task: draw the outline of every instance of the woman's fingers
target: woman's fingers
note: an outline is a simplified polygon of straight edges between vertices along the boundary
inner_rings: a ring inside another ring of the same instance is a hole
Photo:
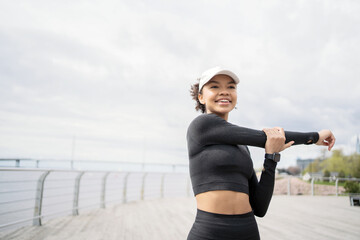
[[[279,127],[276,127],[272,128],[264,128],[263,131],[268,134],[279,134],[279,133],[284,136],[285,136],[285,132],[284,132],[283,128]]]
[[[328,150],[330,151],[333,147],[335,143],[335,139],[336,140],[333,134],[330,130],[324,129],[319,132],[319,141],[316,143],[317,145],[328,146]]]
[[[332,135],[332,132],[330,136],[327,140],[329,144],[328,150],[330,151],[334,145],[335,144],[335,140],[336,140],[333,134]]]
[[[292,141],[288,142],[287,144],[285,144],[283,149],[281,150],[284,150],[292,146],[295,142],[296,141]]]
[[[265,146],[265,151],[268,153],[280,152],[285,149],[291,146],[294,142],[290,142],[286,144],[285,143],[285,136],[284,131],[282,128],[278,127],[275,127],[270,129],[268,128],[263,130],[265,133],[267,137],[267,140]]]

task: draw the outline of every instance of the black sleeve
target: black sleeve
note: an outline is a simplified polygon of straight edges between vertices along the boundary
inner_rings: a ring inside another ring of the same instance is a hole
[[[230,123],[215,114],[202,114],[191,123],[188,130],[188,139],[190,138],[194,141],[203,146],[215,144],[244,145],[246,145],[264,148],[266,141],[266,134],[262,131],[238,126]],[[319,138],[318,132],[313,132],[305,133],[285,131],[286,142],[295,141],[294,145],[316,143]]]
[[[259,217],[265,216],[273,194],[275,178],[275,170],[277,163],[271,160],[265,159],[263,171],[262,171],[260,180],[258,183],[257,176],[254,170],[252,176],[249,180],[249,197],[251,206],[255,215]]]

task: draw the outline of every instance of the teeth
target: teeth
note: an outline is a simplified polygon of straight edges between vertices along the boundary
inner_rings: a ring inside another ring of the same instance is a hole
[[[223,102],[226,103],[230,101],[226,100],[220,100],[220,102]]]

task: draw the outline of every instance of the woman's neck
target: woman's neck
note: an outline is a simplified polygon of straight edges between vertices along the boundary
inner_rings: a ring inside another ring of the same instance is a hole
[[[214,114],[222,118],[226,121],[228,121],[228,117],[229,113],[221,114],[210,112],[205,112],[208,114]]]

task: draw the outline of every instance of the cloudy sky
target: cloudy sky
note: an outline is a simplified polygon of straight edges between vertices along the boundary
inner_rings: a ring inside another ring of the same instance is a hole
[[[219,65],[230,69],[236,73],[241,80],[238,90],[238,109],[231,113],[229,121],[239,125],[259,129],[266,127],[281,126],[286,130],[301,131],[317,131],[323,129],[332,129],[337,139],[336,148],[341,148],[348,154],[355,150],[356,135],[360,133],[360,66],[360,16],[360,3],[354,0],[300,1],[210,1],[170,1],[166,0],[136,1],[103,0],[99,1],[10,1],[0,0],[0,158],[70,159],[72,155],[75,160],[103,160],[144,162],[187,163],[186,131],[189,124],[199,113],[194,110],[194,104],[189,95],[189,87],[205,69]],[[296,158],[318,157],[324,148],[316,146],[297,146],[284,151],[280,167],[294,165]],[[255,167],[261,166],[263,149],[251,148]]]

